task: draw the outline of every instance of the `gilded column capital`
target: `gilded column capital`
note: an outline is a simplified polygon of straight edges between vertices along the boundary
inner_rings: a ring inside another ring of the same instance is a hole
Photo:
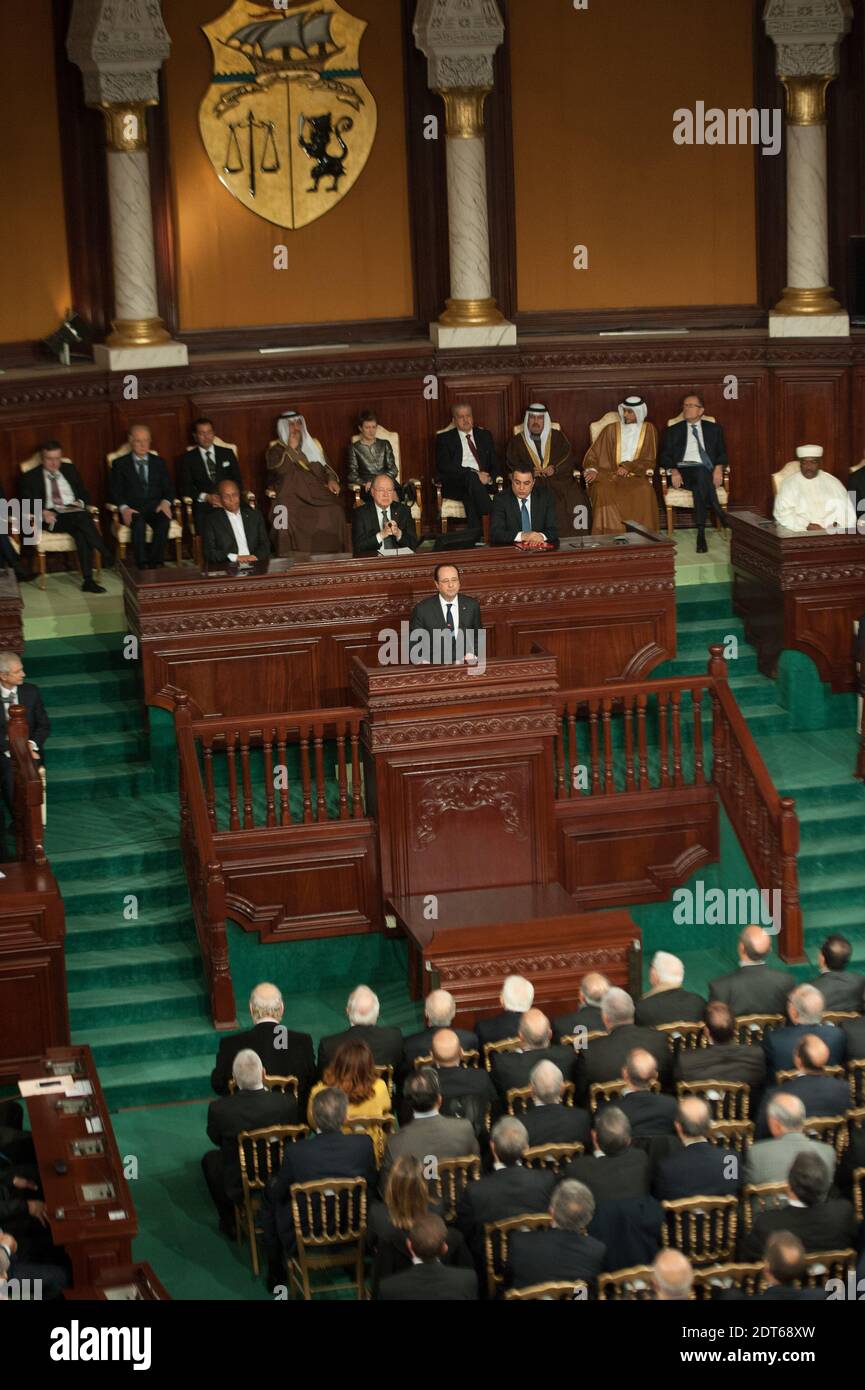
[[[445,104],[446,134],[448,138],[459,139],[473,139],[484,136],[484,108],[486,97],[493,88],[488,86],[473,87],[434,88]]]
[[[100,103],[98,108],[102,111],[106,125],[106,144],[109,151],[127,153],[147,150],[148,146],[147,124],[145,112],[147,107],[157,105],[156,99],[136,102]]]

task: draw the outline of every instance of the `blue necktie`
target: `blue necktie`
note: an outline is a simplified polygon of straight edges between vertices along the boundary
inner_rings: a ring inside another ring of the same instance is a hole
[[[136,464],[139,480],[145,488],[148,486],[148,459],[137,459]]]
[[[525,534],[531,531],[531,523],[528,509],[524,499],[521,503],[521,519],[522,533]]]
[[[700,436],[696,424],[692,423],[690,427],[699,451],[701,463],[705,466],[711,469],[712,465],[711,460],[701,441]]]
[[[447,608],[446,625],[450,632],[454,633],[454,623],[452,613],[452,603],[448,603]]]

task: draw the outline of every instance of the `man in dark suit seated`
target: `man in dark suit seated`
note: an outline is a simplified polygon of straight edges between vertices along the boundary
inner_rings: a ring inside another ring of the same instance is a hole
[[[467,1184],[458,1203],[456,1223],[472,1250],[479,1270],[484,1269],[484,1228],[487,1224],[523,1214],[547,1211],[556,1176],[547,1170],[523,1168],[522,1159],[529,1145],[526,1129],[520,1120],[512,1116],[503,1116],[493,1127],[490,1142],[493,1170],[490,1174]]]
[[[534,474],[529,467],[516,466],[511,473],[510,487],[497,494],[493,503],[489,542],[494,546],[509,546],[518,543],[529,549],[541,549],[547,544],[558,546],[558,528],[552,494],[546,487],[536,488]]]
[[[448,1248],[446,1243],[447,1229],[442,1219],[433,1213],[428,1213],[414,1221],[407,1238],[407,1247],[413,1261],[412,1267],[405,1271],[382,1279],[377,1297],[381,1301],[476,1301],[478,1297],[478,1280],[473,1270],[443,1265],[441,1261]]]
[[[9,535],[14,535],[17,518],[14,514],[15,502],[9,502],[2,484],[0,484],[0,513],[4,518],[5,524],[0,530],[0,574],[8,567],[15,575],[20,584],[31,582],[37,577],[34,568],[25,569],[22,563],[21,555],[14,547]]]
[[[472,409],[467,403],[456,403],[452,410],[453,428],[444,430],[436,436],[435,466],[438,479],[442,482],[444,497],[462,502],[466,513],[467,530],[466,543],[471,545],[480,538],[483,516],[490,513],[498,465],[492,433],[485,429],[475,426]]]
[[[386,557],[406,548],[415,551],[419,544],[413,518],[408,507],[398,500],[393,482],[387,474],[380,474],[372,482],[367,505],[355,508],[352,517],[352,543],[354,557],[381,554]]]
[[[677,1103],[674,1097],[653,1092],[650,1088],[658,1078],[658,1069],[655,1057],[643,1048],[634,1048],[627,1056],[621,1074],[627,1084],[625,1089],[613,1103],[623,1112],[629,1121],[632,1139],[649,1139],[661,1136],[672,1136],[675,1132],[675,1124],[677,1113]]]
[[[585,1280],[591,1287],[603,1267],[607,1247],[586,1233],[595,1211],[595,1200],[589,1189],[579,1181],[565,1180],[558,1185],[553,1194],[549,1209],[552,1220],[552,1228],[523,1232],[514,1232],[509,1239],[508,1263],[509,1283],[514,1289],[552,1281]]]
[[[476,1031],[480,1047],[490,1043],[517,1036],[522,1015],[532,1007],[534,996],[534,987],[530,981],[519,975],[509,975],[504,980],[500,998],[503,1012],[476,1020]]]
[[[211,509],[222,506],[218,491],[219,482],[231,479],[241,491],[242,481],[237,457],[233,450],[215,443],[215,432],[213,422],[204,416],[193,422],[192,430],[195,446],[186,451],[180,465],[181,490],[183,497],[192,499],[194,523],[197,535],[203,535],[206,521]]]
[[[116,458],[112,466],[110,484],[112,502],[117,506],[122,524],[130,528],[135,562],[139,569],[162,567],[165,547],[169,531],[176,491],[165,462],[158,454],[151,452],[152,437],[150,429],[143,425],[134,425],[129,432],[130,451]],[[152,541],[148,547],[146,538],[147,526],[152,528]]]
[[[683,988],[684,966],[680,959],[668,952],[657,951],[652,961],[649,974],[651,988],[635,1005],[635,1020],[638,1025],[654,1027],[661,1023],[702,1022],[707,1002],[699,995]]]
[[[462,1067],[463,1049],[456,1031],[444,1027],[434,1034],[432,1045],[432,1067],[437,1075],[442,1098],[441,1113],[446,1116],[469,1119],[479,1139],[487,1133],[487,1116],[497,1112],[499,1105],[498,1096],[486,1068]]]
[[[294,1254],[296,1240],[289,1194],[293,1185],[331,1178],[335,1179],[361,1177],[367,1181],[368,1202],[374,1195],[378,1179],[373,1142],[367,1134],[341,1132],[347,1119],[348,1101],[344,1092],[337,1088],[325,1088],[316,1094],[312,1103],[315,1134],[304,1142],[287,1144],[279,1173],[266,1190],[262,1206],[262,1223],[268,1260],[268,1287],[272,1291],[274,1286],[283,1282],[283,1254]]]
[[[89,497],[75,465],[63,461],[62,446],[54,439],[40,446],[41,464],[21,475],[20,490],[22,500],[42,506],[42,526],[52,535],[67,534],[72,536],[77,552],[82,575],[82,590],[91,593],[105,593],[106,589],[93,579],[93,552],[99,552],[106,566],[113,565],[113,555],[103,540],[88,509]]]
[[[267,1075],[285,1076],[294,1075],[298,1078],[300,1114],[305,1114],[306,1099],[315,1073],[312,1040],[309,1034],[289,1030],[282,1023],[284,1004],[281,993],[275,985],[263,981],[253,989],[249,999],[249,1011],[254,1027],[243,1032],[223,1036],[220,1042],[215,1066],[211,1076],[211,1085],[218,1095],[227,1095],[235,1057],[241,1050],[250,1049],[257,1054]]]
[[[700,1196],[721,1196],[736,1195],[741,1184],[739,1157],[734,1152],[710,1143],[711,1110],[708,1104],[699,1097],[684,1097],[679,1103],[675,1128],[682,1147],[660,1162],[654,1186],[655,1194],[661,1202]]]
[[[628,1054],[636,1048],[642,1048],[651,1053],[658,1065],[658,1073],[662,1089],[669,1090],[671,1086],[672,1067],[670,1054],[666,1038],[654,1029],[637,1026],[634,1022],[634,1000],[623,990],[613,986],[604,996],[601,1007],[603,1025],[607,1030],[608,1036],[595,1039],[577,1054],[577,1097],[585,1097],[593,1083],[619,1080]]]
[[[665,432],[659,462],[661,469],[670,472],[673,487],[692,491],[697,532],[697,552],[706,552],[705,527],[708,514],[712,512],[726,525],[726,519],[715,490],[723,484],[723,474],[728,462],[723,430],[719,424],[704,418],[705,409],[702,397],[697,393],[690,393],[682,402],[682,421],[668,427]]]
[[[851,944],[842,934],[834,933],[827,937],[818,953],[819,976],[808,982],[819,989],[824,998],[826,1011],[854,1011],[862,1013],[865,1008],[865,976],[847,969],[853,952]],[[860,630],[865,631],[865,622]]]
[[[658,1253],[652,1264],[652,1276],[656,1301],[690,1301],[691,1292],[693,1287],[693,1269],[689,1260],[682,1252],[672,1249],[665,1249]]]
[[[574,1159],[567,1165],[566,1176],[585,1184],[592,1192],[597,1203],[609,1199],[648,1196],[650,1187],[650,1161],[646,1153],[632,1146],[630,1125],[623,1111],[617,1106],[609,1105],[601,1108],[596,1116],[592,1133],[594,1152]]]
[[[262,1064],[256,1053],[246,1048],[236,1055],[233,1065],[233,1076],[238,1088],[235,1092],[211,1103],[208,1111],[207,1136],[216,1147],[202,1157],[202,1170],[212,1199],[219,1215],[220,1230],[229,1237],[234,1236],[234,1206],[243,1202],[243,1193],[236,1135],[245,1131],[286,1124],[296,1124],[298,1120],[298,1105],[293,1093],[270,1092],[264,1085]]]
[[[765,1082],[766,1072],[765,1055],[761,1047],[738,1043],[735,1018],[729,1006],[719,1001],[710,1001],[706,1008],[704,1026],[708,1046],[692,1049],[681,1049],[675,1064],[675,1079],[687,1082],[700,1082],[708,1080],[739,1082],[751,1087],[752,1100]]]
[[[573,1012],[555,1017],[553,1021],[554,1038],[558,1042],[565,1036],[571,1036],[581,1029],[590,1032],[603,1031],[600,1005],[603,997],[610,988],[609,979],[597,972],[591,972],[583,978],[578,993],[578,1006]]]
[[[36,763],[43,759],[45,743],[50,733],[50,724],[38,686],[25,680],[25,673],[21,657],[11,650],[0,651],[0,749],[0,790],[3,806],[8,813],[10,824],[14,824],[14,765],[9,748],[7,732],[10,709],[16,705],[22,706],[26,714],[30,749]],[[2,808],[0,808],[0,852],[4,863],[14,852],[14,846],[6,844],[6,826]]]
[[[525,1113],[520,1117],[527,1131],[530,1147],[554,1143],[580,1143],[587,1149],[591,1142],[591,1120],[587,1111],[563,1104],[562,1099],[565,1081],[561,1069],[551,1060],[545,1059],[535,1064],[530,1074],[532,1101]]]
[[[456,1003],[452,994],[445,990],[440,989],[431,991],[424,1001],[424,1013],[427,1026],[424,1030],[406,1037],[403,1042],[404,1062],[406,1069],[410,1068],[417,1057],[431,1054],[434,1036],[439,1029],[450,1029],[455,1033],[464,1052],[478,1049],[478,1039],[475,1033],[467,1029],[453,1028],[453,1022],[456,1012]]]
[[[209,507],[203,523],[203,544],[205,565],[212,568],[269,560],[271,549],[266,525],[258,510],[241,503],[241,492],[233,478],[219,481],[217,491],[221,506]]]
[[[829,1050],[824,1040],[813,1034],[807,1033],[796,1043],[793,1060],[797,1075],[783,1082],[781,1086],[766,1093],[756,1120],[755,1138],[759,1140],[770,1137],[767,1116],[768,1104],[780,1091],[798,1096],[804,1105],[806,1116],[832,1116],[846,1113],[850,1106],[850,1094],[847,1079],[827,1075],[824,1069],[829,1061]]]
[[[549,1020],[543,1012],[533,1007],[521,1016],[518,1033],[520,1045],[517,1051],[496,1053],[493,1058],[492,1077],[502,1099],[506,1099],[508,1090],[528,1086],[533,1068],[542,1060],[550,1060],[558,1066],[566,1080],[571,1081],[574,1076],[576,1056],[574,1049],[563,1045],[552,1046],[552,1028]]]
[[[772,1232],[766,1243],[764,1271],[767,1285],[764,1290],[746,1301],[776,1302],[781,1301],[825,1301],[828,1296],[825,1288],[815,1287],[798,1287],[797,1283],[802,1277],[806,1269],[805,1248],[798,1236],[786,1229]]]
[[[851,1061],[865,1059],[865,1017],[853,1020],[841,1020],[841,1027],[844,1032],[847,1058]]]
[[[769,1075],[774,1075],[780,1070],[791,1070],[795,1065],[794,1053],[798,1043],[807,1035],[816,1036],[824,1041],[828,1049],[830,1065],[843,1065],[846,1058],[846,1038],[844,1032],[836,1026],[822,1023],[824,1001],[819,989],[809,985],[800,985],[790,993],[787,1008],[790,1026],[771,1030],[765,1033],[763,1043]]]
[[[448,1116],[442,1112],[443,1098],[438,1075],[432,1068],[423,1068],[408,1077],[404,1089],[404,1101],[411,1118],[388,1139],[383,1158],[380,1182],[381,1193],[386,1192],[391,1169],[401,1155],[410,1155],[420,1160],[429,1183],[435,1181],[437,1161],[479,1155],[479,1145],[472,1122],[463,1116]]]
[[[460,593],[461,581],[459,568],[449,562],[435,566],[434,581],[437,593],[419,602],[411,612],[409,648],[411,664],[479,664],[485,660],[486,634],[482,624],[478,600]]]
[[[761,1212],[755,1216],[750,1232],[743,1233],[740,1240],[740,1258],[746,1262],[760,1259],[770,1234],[781,1231],[790,1232],[799,1238],[807,1252],[819,1252],[856,1247],[858,1224],[852,1203],[844,1198],[830,1198],[831,1179],[819,1154],[805,1150],[797,1155],[790,1168],[787,1181],[787,1205]]]
[[[797,983],[789,971],[769,966],[772,938],[761,926],[752,925],[743,929],[739,937],[738,950],[739,965],[737,969],[710,982],[709,991],[710,1001],[717,999],[729,1005],[735,1017],[754,1014],[784,1014],[787,996]]]
[[[364,1041],[372,1052],[375,1064],[381,1066],[391,1065],[397,1071],[402,1061],[403,1053],[403,1042],[400,1030],[394,1027],[378,1026],[380,1007],[378,998],[367,985],[359,985],[352,991],[347,1002],[346,1011],[349,1027],[340,1033],[324,1037],[320,1040],[318,1054],[318,1071],[321,1076],[339,1046],[345,1041]]]

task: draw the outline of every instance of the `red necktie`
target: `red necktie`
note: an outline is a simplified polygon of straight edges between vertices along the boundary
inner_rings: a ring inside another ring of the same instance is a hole
[[[469,448],[475,460],[478,464],[480,469],[480,462],[479,455],[470,432],[466,437]]]
[[[51,500],[52,506],[57,507],[63,506],[63,502],[56,474],[52,473],[50,477]]]

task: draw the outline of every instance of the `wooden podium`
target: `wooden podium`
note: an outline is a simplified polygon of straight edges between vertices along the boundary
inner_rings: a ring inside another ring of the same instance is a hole
[[[554,744],[558,718],[556,657],[542,654],[489,661],[484,669],[462,666],[398,666],[369,668],[356,659],[352,671],[352,695],[367,711],[363,734],[367,805],[378,826],[383,898],[410,942],[410,985],[415,998],[440,985],[456,995],[459,1023],[496,1011],[503,978],[513,972],[533,979],[539,1005],[573,1006],[578,977],[592,969],[600,970],[617,983],[630,987],[639,964],[640,933],[626,912],[580,914],[575,900],[556,880],[556,834],[554,812]]]

